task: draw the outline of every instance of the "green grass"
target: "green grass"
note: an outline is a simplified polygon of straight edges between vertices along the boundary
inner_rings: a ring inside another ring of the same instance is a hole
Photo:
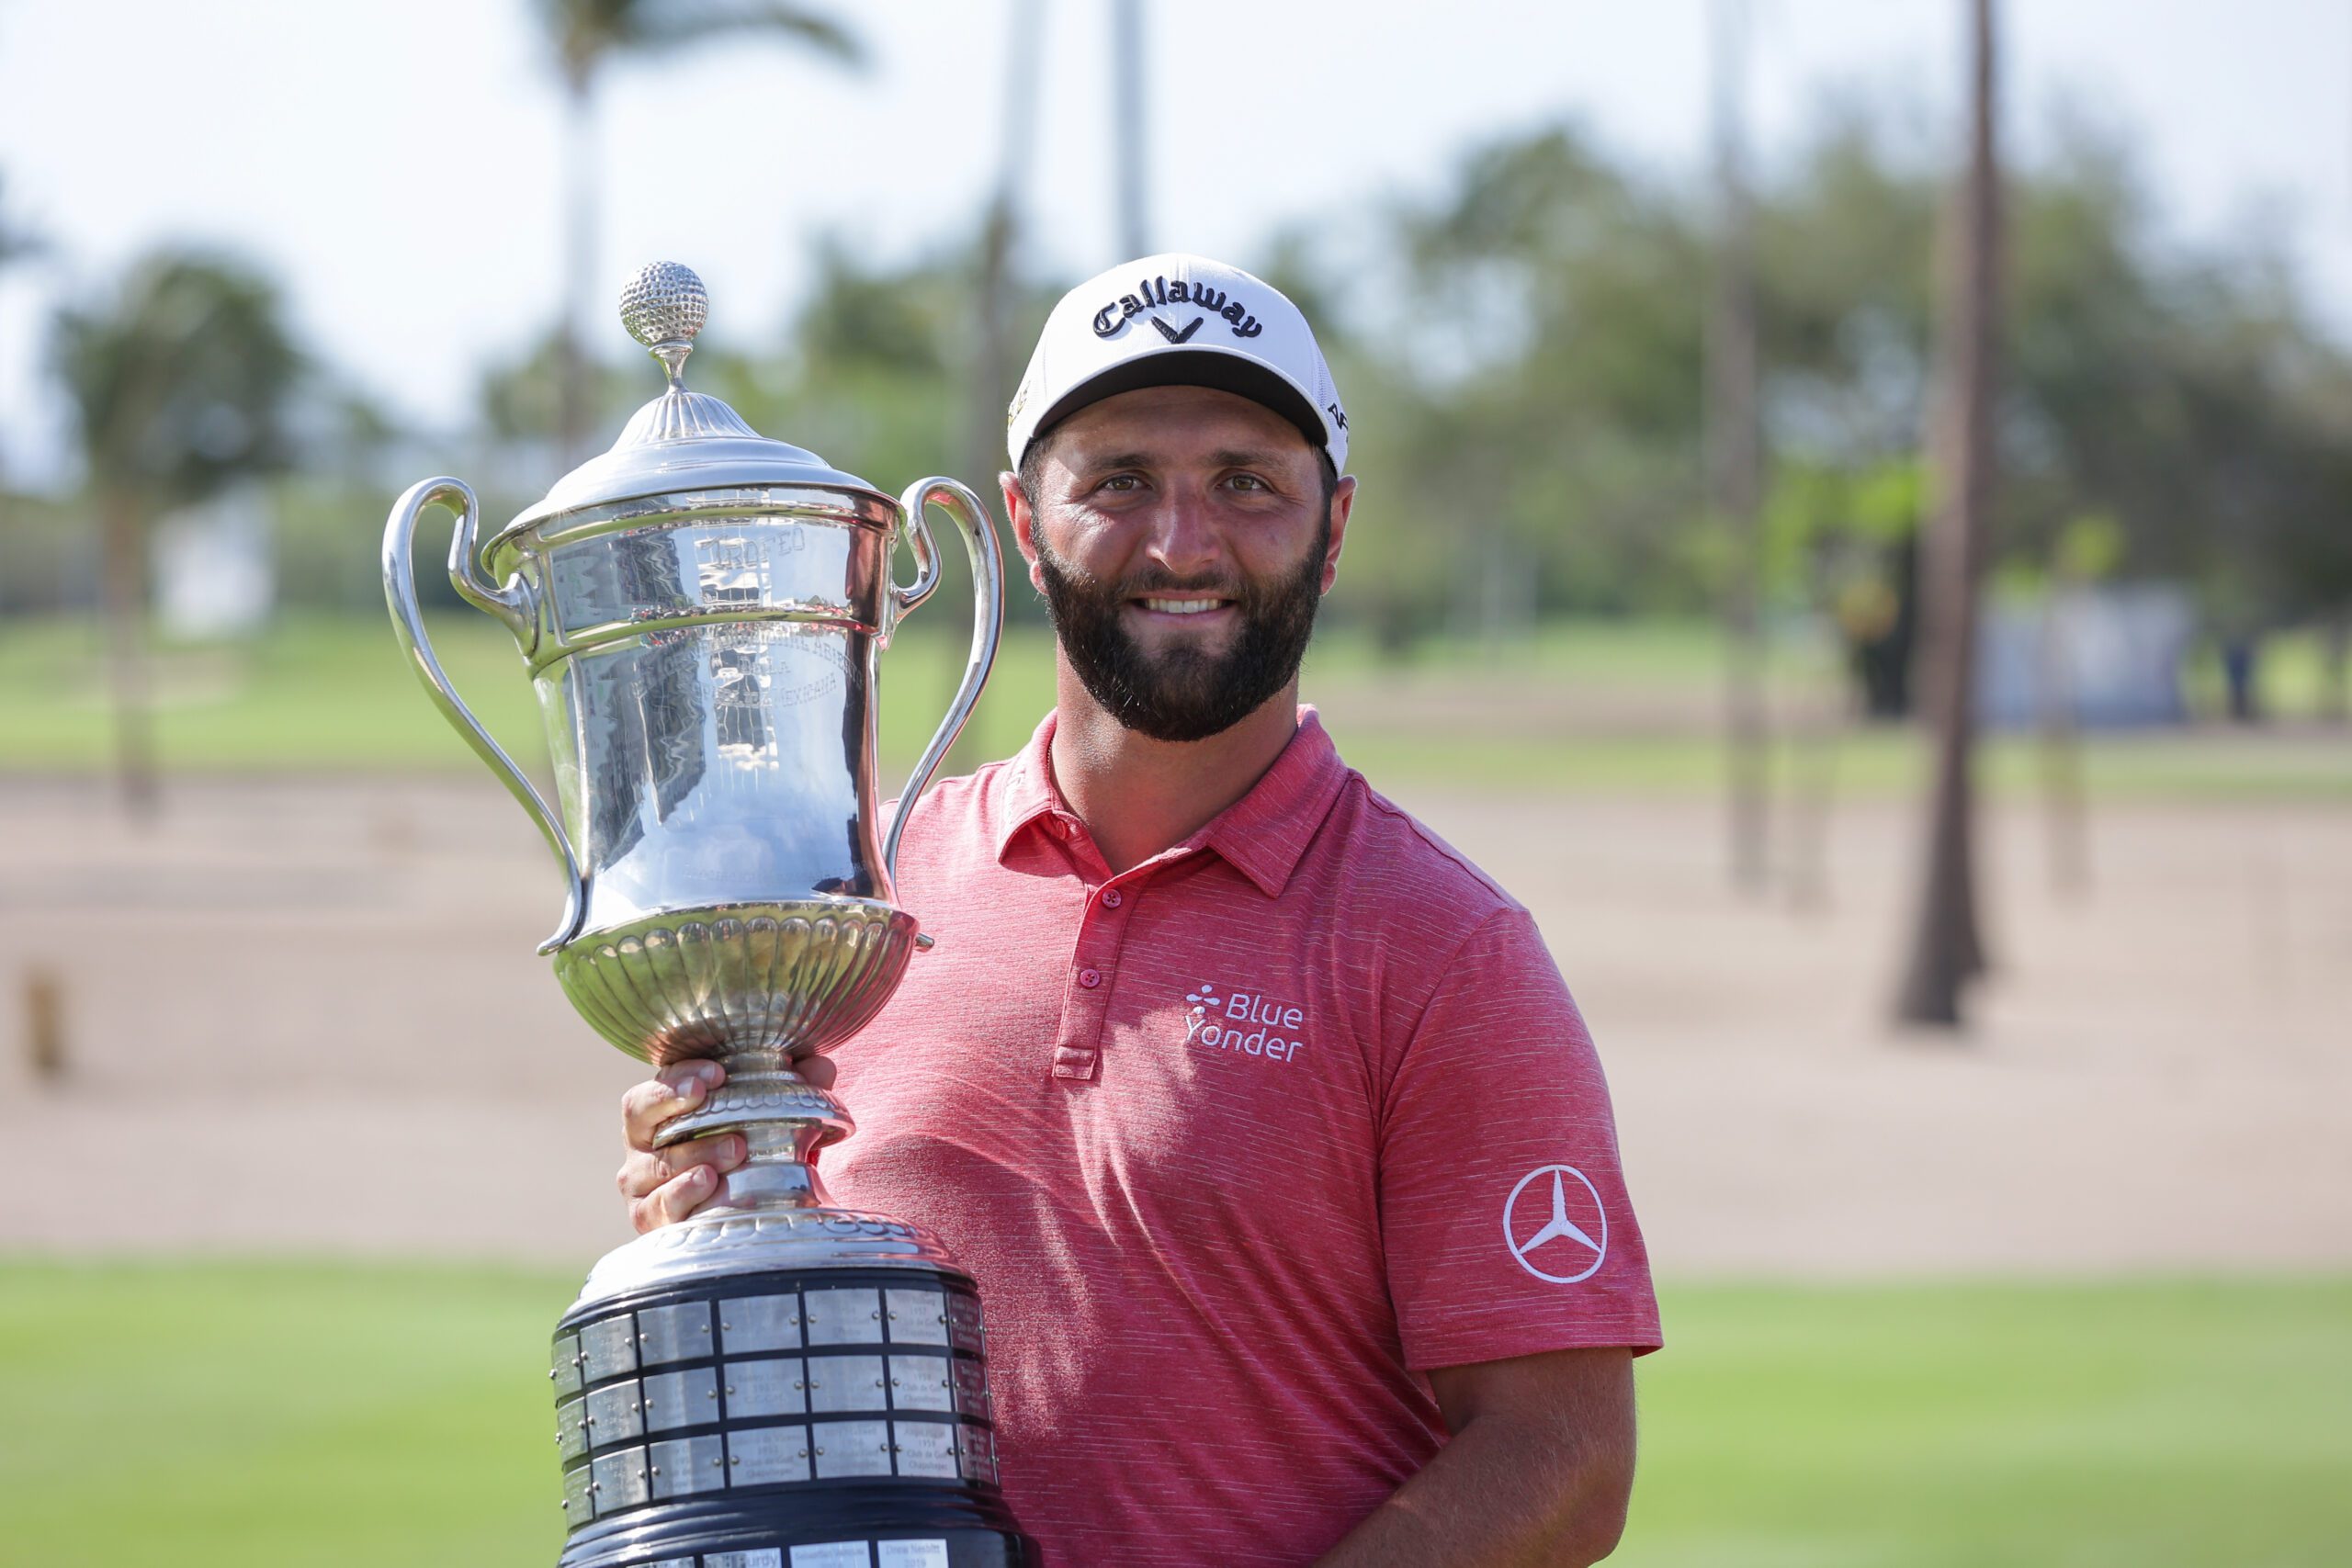
[[[1718,646],[1703,623],[1640,622],[1562,624],[1504,648],[1434,644],[1406,665],[1385,663],[1343,627],[1317,643],[1305,681],[1350,760],[1382,784],[1702,795],[1719,788],[1726,769],[1713,722]],[[479,766],[424,698],[377,616],[290,618],[253,643],[170,649],[160,661],[158,742],[167,770],[188,773],[462,771]],[[2290,726],[2253,732],[2197,730],[2092,737],[2082,747],[2086,787],[2098,799],[2352,801],[2352,735]],[[75,622],[0,622],[0,773],[93,773],[107,765],[109,735],[96,630]],[[470,614],[435,622],[435,646],[455,683],[514,754],[544,775],[538,715],[518,656],[503,629]],[[961,629],[947,615],[914,621],[885,660],[881,714],[886,771],[901,774],[922,748],[963,666]],[[1015,750],[1053,700],[1052,645],[1040,628],[1013,627],[957,759],[963,766]],[[1831,768],[1838,798],[1911,794],[1924,776],[1926,747],[1914,728],[1860,731],[1838,740]],[[1995,794],[2031,793],[2041,763],[2030,739],[1996,736],[1985,745],[1984,778]],[[2282,689],[2316,691],[2316,652],[2289,641],[2274,661]],[[1819,757],[1783,741],[1775,756],[1782,792],[1803,788]]]
[[[1668,1349],[1642,1367],[1644,1453],[1634,1524],[1620,1560],[1645,1568],[1973,1568],[1998,1563],[2062,1568],[2274,1568],[2352,1562],[2352,1282],[2219,1282],[1682,1290],[1666,1297]]]
[[[1616,1561],[1638,1568],[2334,1568],[2352,1551],[2352,1280],[1861,1287],[1684,1287],[1665,1292],[1669,1349],[1642,1363],[1643,1455],[1632,1528]],[[70,1265],[0,1264],[0,1563],[244,1568],[251,1563],[485,1567],[551,1561],[560,1531],[543,1341],[573,1279],[445,1268],[270,1265]]]
[[[0,1265],[0,1385],[7,1389],[0,1443],[0,1562],[46,1568],[334,1563],[348,1568],[552,1562],[560,1534],[543,1340],[570,1295],[566,1280],[434,1268],[49,1266]]]

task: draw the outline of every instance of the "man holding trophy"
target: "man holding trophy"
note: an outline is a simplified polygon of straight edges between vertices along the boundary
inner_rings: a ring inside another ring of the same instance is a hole
[[[921,794],[933,757],[911,782],[895,860],[897,898],[935,942],[830,1061],[795,1044],[767,1078],[839,1095],[860,1126],[820,1162],[834,1201],[912,1222],[942,1242],[986,1301],[995,1473],[1012,1510],[1053,1565],[1571,1565],[1605,1557],[1621,1532],[1633,1464],[1632,1356],[1660,1343],[1645,1256],[1621,1179],[1608,1095],[1586,1030],[1524,908],[1347,769],[1296,686],[1318,599],[1333,585],[1353,499],[1345,412],[1305,317],[1260,278],[1193,255],[1132,262],[1075,289],[1054,310],[1012,407],[1004,505],[1057,635],[1057,702],[1021,756]],[[639,1054],[666,1066],[628,1095],[622,1188],[644,1246],[765,1191],[762,1134],[712,1110],[734,1090],[726,1072],[677,1032]]]
[[[565,1568],[1069,1568],[1130,1563],[1370,1568],[1589,1563],[1615,1545],[1633,1468],[1631,1355],[1659,1343],[1645,1253],[1621,1179],[1607,1091],[1585,1029],[1524,908],[1349,771],[1295,687],[1319,597],[1332,586],[1353,500],[1345,412],[1306,320],[1262,280],[1200,257],[1163,254],[1081,285],[1054,310],[1012,407],[1004,502],[1058,635],[1057,702],[1022,756],[924,792],[988,677],[1001,620],[1001,554],[984,506],[952,479],[922,479],[896,497],[754,429],[684,377],[708,299],[687,268],[652,264],[623,291],[621,320],[668,378],[613,445],[486,537],[472,491],[449,476],[411,486],[386,522],[383,576],[398,641],[428,695],[537,822],[564,875],[564,914],[541,951],[583,1021],[658,1073],[628,1095],[623,1188],[640,1235],[597,1262],[551,1342]],[[509,628],[536,687],[558,788],[552,806],[469,712],[434,655],[413,571],[415,528],[435,508],[457,516],[447,569],[457,592]],[[887,822],[875,781],[877,688],[892,632],[939,584],[932,508],[958,527],[972,561],[976,615],[966,676]]]

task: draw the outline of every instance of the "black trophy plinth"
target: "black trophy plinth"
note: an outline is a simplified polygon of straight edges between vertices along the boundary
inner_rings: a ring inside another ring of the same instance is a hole
[[[552,1354],[569,1535],[560,1568],[1043,1568],[1042,1552],[1018,1530],[998,1488],[979,1303],[969,1279],[948,1269],[904,1266],[869,1269],[831,1267],[729,1275],[620,1293],[575,1309],[560,1323]]]

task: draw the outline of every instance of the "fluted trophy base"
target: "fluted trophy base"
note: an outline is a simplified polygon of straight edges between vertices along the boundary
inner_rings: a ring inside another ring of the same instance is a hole
[[[795,1058],[825,1050],[860,1030],[891,996],[921,939],[915,918],[879,899],[825,895],[785,900],[746,901],[669,910],[583,931],[554,950],[555,975],[577,1010],[605,1037],[630,1055],[660,1065],[697,1057],[729,1062],[738,1049],[767,1050],[786,1042]]]

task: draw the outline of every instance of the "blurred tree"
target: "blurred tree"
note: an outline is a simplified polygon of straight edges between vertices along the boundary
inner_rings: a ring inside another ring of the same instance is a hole
[[[588,313],[594,286],[597,175],[590,166],[590,126],[597,73],[615,55],[663,52],[732,35],[751,34],[775,37],[840,64],[861,62],[863,49],[846,28],[821,11],[784,0],[537,0],[542,22],[553,45],[566,99],[567,220],[564,313],[556,340],[559,451],[566,468],[582,460],[590,403],[583,394],[584,366],[576,333]]]
[[[6,197],[5,180],[0,180],[0,266],[9,265],[40,252],[44,245],[40,237],[9,211]]]
[[[137,815],[153,811],[157,785],[144,649],[148,527],[158,514],[287,466],[291,457],[288,408],[304,364],[285,326],[277,287],[242,263],[220,257],[164,252],[138,264],[112,299],[59,313],[52,355],[76,412],[81,449],[100,530],[117,775],[125,807]]]
[[[1572,127],[1544,127],[1476,150],[1437,188],[1277,235],[1256,266],[1308,310],[1348,397],[1362,495],[1333,618],[1368,620],[1381,647],[1398,653],[1448,626],[1497,645],[1538,615],[1704,612],[1724,605],[1740,566],[1737,541],[1709,484],[1705,354],[1716,248],[1709,189],[1630,164]],[[2260,242],[2223,254],[2185,252],[2151,221],[2120,135],[2061,124],[2049,153],[2008,178],[2007,367],[1992,428],[2004,476],[1983,543],[1988,560],[2047,564],[2071,519],[2105,513],[2120,529],[2118,576],[2198,583],[2215,626],[2324,618],[2352,603],[2352,362],[2322,331]],[[1937,215],[1947,176],[1925,131],[1894,113],[1846,105],[1796,158],[1752,182],[1758,490],[1766,555],[1780,549],[1791,497],[1815,507],[1821,562],[1805,572],[1764,563],[1758,618],[1819,608],[1826,572],[1844,585],[1841,618],[1874,713],[1894,716],[1908,703],[1918,449],[1928,418]],[[705,345],[696,383],[729,396],[755,425],[880,481],[950,467],[986,482],[1005,391],[1055,290],[1019,268],[1006,198],[1034,129],[1019,92],[1011,93],[997,189],[980,225],[906,263],[877,267],[832,246],[785,344],[758,356]],[[561,387],[606,415],[644,400],[639,368],[559,377],[552,339],[485,383],[486,420],[510,446],[555,441]],[[526,449],[510,465],[536,495],[559,461]]]
[[[1851,697],[1833,685],[1791,705],[1786,852],[1779,861],[1791,901],[1800,908],[1816,908],[1827,901],[1827,830],[1838,747],[1853,716],[1900,716],[1907,710],[1907,674],[1916,606],[1916,550],[1921,469],[1916,455],[1856,468],[1794,458],[1779,462],[1759,529],[1761,592],[1772,602],[1798,608],[1797,624],[1814,631],[1817,682],[1835,682],[1841,671],[1854,690]]]
[[[1988,550],[2043,566],[2072,520],[2092,512],[2112,515],[2121,533],[2117,575],[2198,584],[2216,627],[2323,615],[2352,600],[2343,513],[2352,502],[2335,470],[2352,362],[2311,320],[2274,257],[2259,247],[2214,258],[2169,252],[2154,231],[2123,137],[2077,123],[2060,126],[2053,153],[2007,181],[2011,241],[2005,317],[2009,349],[1996,432],[2005,479]],[[1909,447],[1927,415],[1928,298],[1935,176],[1904,135],[1849,111],[1759,213],[1766,358],[1774,369],[1767,400],[1778,447],[1804,460],[1862,466]]]
[[[548,472],[565,472],[581,459],[567,456],[566,420],[578,420],[581,430],[592,427],[624,407],[632,408],[660,389],[633,353],[623,363],[582,362],[574,368],[566,368],[572,348],[560,325],[508,360],[493,363],[484,371],[477,395],[484,428],[492,439],[530,451],[533,468]]]
[[[2001,277],[2005,254],[1995,85],[1996,51],[1992,0],[1970,0],[1969,154],[1952,215],[1941,343],[1942,383],[1928,462],[1937,491],[1920,563],[1928,652],[1924,683],[1935,751],[1919,906],[1895,1010],[1902,1022],[1957,1025],[1962,989],[1986,967],[1976,891],[1973,756],[1978,614],[1993,495],[1998,479],[1993,427],[2001,367]]]
[[[1712,15],[1714,62],[1713,132],[1716,195],[1713,282],[1705,341],[1707,379],[1705,414],[1711,497],[1725,538],[1725,570],[1721,599],[1724,645],[1724,712],[1731,874],[1736,887],[1753,894],[1764,891],[1770,873],[1770,736],[1765,691],[1766,648],[1761,626],[1761,523],[1763,466],[1756,283],[1745,130],[1748,14],[1745,0],[1715,0]]]
[[[1494,639],[1544,609],[1701,608],[1715,590],[1691,567],[1690,542],[1707,513],[1702,441],[1703,318],[1710,268],[1704,227],[1671,196],[1615,168],[1574,130],[1556,129],[1474,153],[1455,188],[1435,202],[1398,209],[1387,227],[1407,270],[1387,308],[1359,325],[1357,363],[1371,372],[1350,389],[1357,424],[1377,432],[1351,457],[1366,479],[1351,571],[1363,591],[1391,603],[1380,613],[1418,633],[1450,592],[1457,625]],[[1361,298],[1363,273],[1341,269],[1341,298]]]
[[[297,405],[291,431],[296,468],[271,486],[272,551],[277,599],[280,604],[377,616],[383,604],[379,553],[371,547],[381,533],[378,514],[411,477],[402,431],[386,409],[356,389],[329,383],[310,388]],[[440,607],[446,575],[427,571],[419,584],[430,602]],[[451,591],[447,604],[459,604]]]
[[[2072,617],[2091,587],[2110,576],[2122,556],[2122,531],[2110,513],[2094,512],[2079,515],[2058,536],[2046,573],[2038,574],[2042,622],[2037,650],[2038,732],[2044,810],[2053,891],[2065,897],[2087,892],[2091,878],[2086,802],[2080,751],[2072,648],[2068,634]]]
[[[44,240],[9,209],[5,181],[0,179],[0,274],[41,253],[46,247]],[[6,507],[9,502],[5,469],[0,469],[0,507]],[[7,520],[6,512],[0,512],[0,526],[5,526]],[[0,453],[0,460],[5,458],[6,453]]]

